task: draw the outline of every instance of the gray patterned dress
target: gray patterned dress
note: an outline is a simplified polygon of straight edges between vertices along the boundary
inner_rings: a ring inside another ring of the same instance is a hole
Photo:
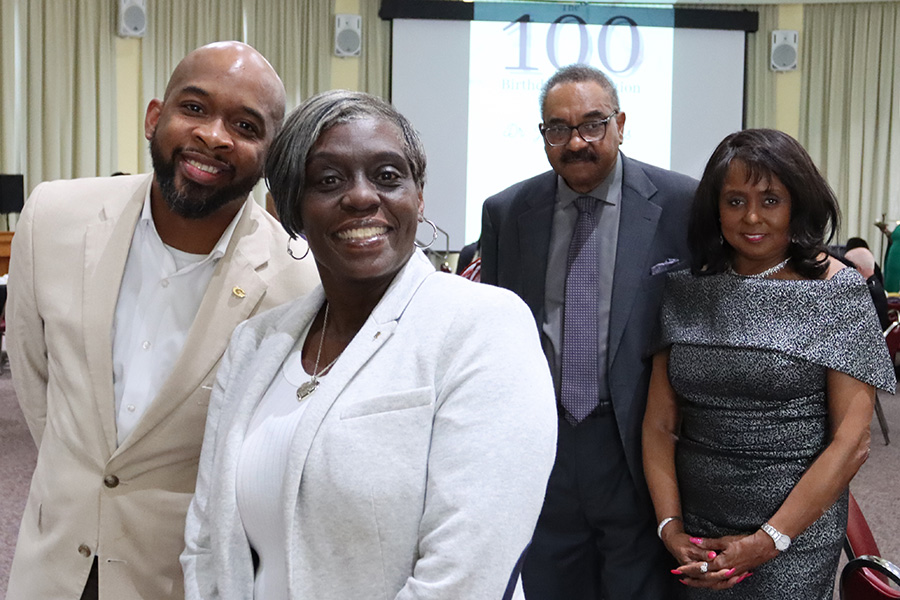
[[[729,274],[695,277],[685,270],[668,276],[661,320],[662,346],[671,346],[667,373],[678,398],[682,422],[675,460],[686,532],[703,538],[754,532],[774,514],[811,463],[827,444],[826,371],[837,370],[876,387],[894,391],[894,374],[869,293],[861,275],[847,267],[828,280],[793,281],[745,278]],[[777,600],[830,599],[847,519],[847,492],[792,543],[791,547],[728,591],[711,591],[680,586],[686,598]]]

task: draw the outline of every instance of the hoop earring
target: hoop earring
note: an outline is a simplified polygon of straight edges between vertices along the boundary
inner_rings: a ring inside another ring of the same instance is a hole
[[[297,260],[303,260],[310,253],[310,249],[308,245],[306,252],[299,258],[294,255],[291,247],[291,243],[295,238],[289,236],[287,244],[287,253],[292,259]]]
[[[418,248],[422,249],[426,249],[430,247],[434,243],[436,239],[438,234],[438,230],[436,226],[432,221],[428,219],[423,217],[423,222],[426,223],[432,227],[433,231],[432,239],[426,244],[421,244],[416,240],[414,238],[414,245]]]

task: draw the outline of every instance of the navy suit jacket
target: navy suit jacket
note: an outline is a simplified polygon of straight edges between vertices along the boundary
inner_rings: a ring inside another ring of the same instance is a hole
[[[651,370],[650,345],[656,328],[666,272],[688,267],[687,228],[690,205],[697,183],[693,178],[627,158],[620,153],[623,164],[622,200],[610,313],[608,371],[611,398],[629,470],[640,493],[649,500],[642,469],[641,430]],[[482,258],[481,281],[513,290],[529,305],[539,330],[544,320],[544,289],[557,185],[557,173],[549,171],[512,186],[485,201],[481,236]]]

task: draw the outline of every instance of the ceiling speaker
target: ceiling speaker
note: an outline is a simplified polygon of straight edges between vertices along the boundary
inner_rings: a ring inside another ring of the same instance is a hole
[[[119,0],[118,25],[118,35],[122,37],[143,37],[146,31],[146,17],[145,0]]]
[[[796,70],[798,65],[798,32],[794,30],[773,30],[772,35],[771,58],[771,69],[774,71],[787,71]]]
[[[334,49],[335,55],[339,57],[359,56],[361,52],[361,16],[349,14],[335,14],[335,34],[334,38],[335,42]]]

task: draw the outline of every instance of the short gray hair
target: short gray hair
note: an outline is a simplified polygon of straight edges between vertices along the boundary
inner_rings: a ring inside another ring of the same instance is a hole
[[[395,125],[400,130],[404,144],[404,152],[417,188],[421,193],[425,183],[426,157],[423,144],[410,122],[391,105],[378,97],[363,93],[344,90],[332,90],[311,97],[291,112],[286,118],[283,126],[274,139],[268,152],[265,167],[266,182],[274,201],[276,211],[283,226],[289,235],[295,237],[304,231],[299,206],[305,193],[305,181],[306,165],[311,149],[325,131],[337,125],[368,117],[383,119]]]
[[[598,84],[606,91],[614,105],[613,108],[616,112],[620,110],[619,100],[615,86],[601,70],[584,64],[572,64],[559,69],[545,82],[542,88],[539,99],[542,119],[543,118],[546,100],[549,91],[557,85],[567,83],[594,82]]]

